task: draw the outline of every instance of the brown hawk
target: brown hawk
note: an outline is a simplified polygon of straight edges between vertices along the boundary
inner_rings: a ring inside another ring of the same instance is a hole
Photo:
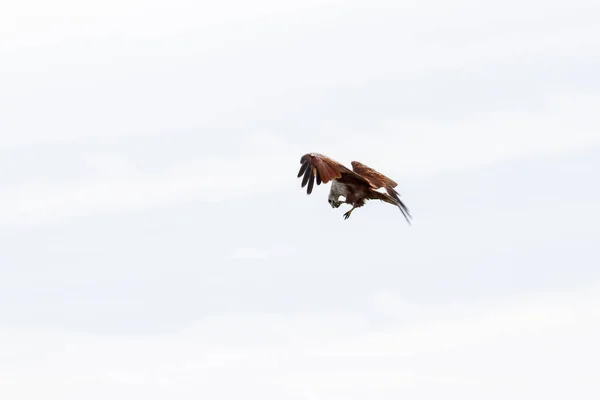
[[[398,186],[396,182],[375,170],[357,161],[351,161],[352,171],[340,163],[328,157],[318,153],[307,153],[300,158],[301,166],[297,178],[303,176],[302,187],[307,186],[307,195],[311,194],[315,180],[317,184],[332,182],[329,194],[328,201],[332,208],[338,208],[343,202],[352,205],[351,209],[344,214],[344,219],[348,219],[354,209],[364,206],[367,200],[380,200],[398,207],[409,224],[412,217],[408,209],[400,199],[398,193],[394,188]],[[343,201],[339,201],[340,196],[344,197]]]

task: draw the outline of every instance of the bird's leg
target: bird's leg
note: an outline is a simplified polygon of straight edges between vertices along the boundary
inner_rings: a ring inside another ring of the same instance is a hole
[[[348,219],[350,216],[352,212],[355,208],[358,208],[355,206],[353,206],[348,212],[344,213],[344,219]]]

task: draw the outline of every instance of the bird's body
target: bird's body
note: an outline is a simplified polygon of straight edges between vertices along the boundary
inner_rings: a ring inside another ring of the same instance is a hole
[[[407,208],[399,198],[398,192],[394,189],[398,184],[384,175],[357,161],[351,161],[352,171],[340,163],[328,157],[318,153],[307,153],[300,158],[301,166],[297,177],[303,176],[302,187],[307,186],[307,194],[311,194],[315,180],[317,184],[332,182],[328,198],[328,202],[333,208],[337,208],[343,203],[349,204],[353,207],[343,216],[346,220],[354,210],[365,205],[366,201],[377,199],[399,207],[409,224],[411,216]],[[341,202],[340,197],[344,198]]]
[[[345,203],[353,205],[360,203],[364,203],[365,200],[368,196],[368,191],[363,187],[340,182],[339,180],[333,180],[332,182],[328,199],[331,205],[335,205],[336,209],[341,203]],[[345,199],[341,202],[339,200],[340,196]]]
[[[352,192],[352,188],[348,185],[344,183],[341,183],[337,180],[333,180],[330,188],[329,199],[334,201],[338,201],[340,195],[346,199],[350,196]]]

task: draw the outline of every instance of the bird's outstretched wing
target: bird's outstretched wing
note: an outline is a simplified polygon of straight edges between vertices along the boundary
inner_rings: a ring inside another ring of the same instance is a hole
[[[397,183],[388,177],[377,171],[357,161],[352,161],[351,163],[353,171],[369,180],[376,188],[387,187],[393,188],[397,186]]]
[[[389,196],[393,199],[394,202],[399,208],[408,222],[410,223],[411,214],[405,204],[399,199],[400,195],[394,188],[398,185],[395,181],[379,172],[357,161],[352,161],[351,164],[354,171],[367,179],[375,189],[384,188]]]
[[[316,184],[327,183],[336,179],[342,182],[372,186],[370,182],[364,177],[354,171],[349,169],[342,164],[328,157],[318,153],[307,153],[302,156],[300,160],[301,165],[297,177],[303,176],[302,187],[307,186],[307,194],[311,194],[316,179]]]

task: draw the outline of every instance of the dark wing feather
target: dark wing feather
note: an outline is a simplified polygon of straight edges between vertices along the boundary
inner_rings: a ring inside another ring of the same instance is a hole
[[[315,178],[317,185],[327,183],[333,180],[338,180],[345,183],[372,186],[370,182],[364,177],[349,169],[342,164],[328,157],[318,153],[307,153],[301,157],[300,161],[301,165],[300,169],[298,173],[298,177],[304,175],[302,181],[302,187],[307,186],[307,194],[311,194],[314,186]]]
[[[308,163],[302,163],[302,164],[297,176],[298,178],[302,176],[306,171],[309,165]]]
[[[307,193],[311,193],[314,185],[315,179],[314,179],[315,177],[316,169],[311,168],[309,169],[310,173],[308,184]]]
[[[395,181],[375,170],[357,161],[352,161],[351,164],[354,171],[368,179],[375,189],[385,188],[389,197],[388,199],[379,198],[390,203],[389,199],[398,207],[403,214],[406,220],[410,223],[411,214],[405,204],[400,200],[398,192],[394,188],[398,185]]]

